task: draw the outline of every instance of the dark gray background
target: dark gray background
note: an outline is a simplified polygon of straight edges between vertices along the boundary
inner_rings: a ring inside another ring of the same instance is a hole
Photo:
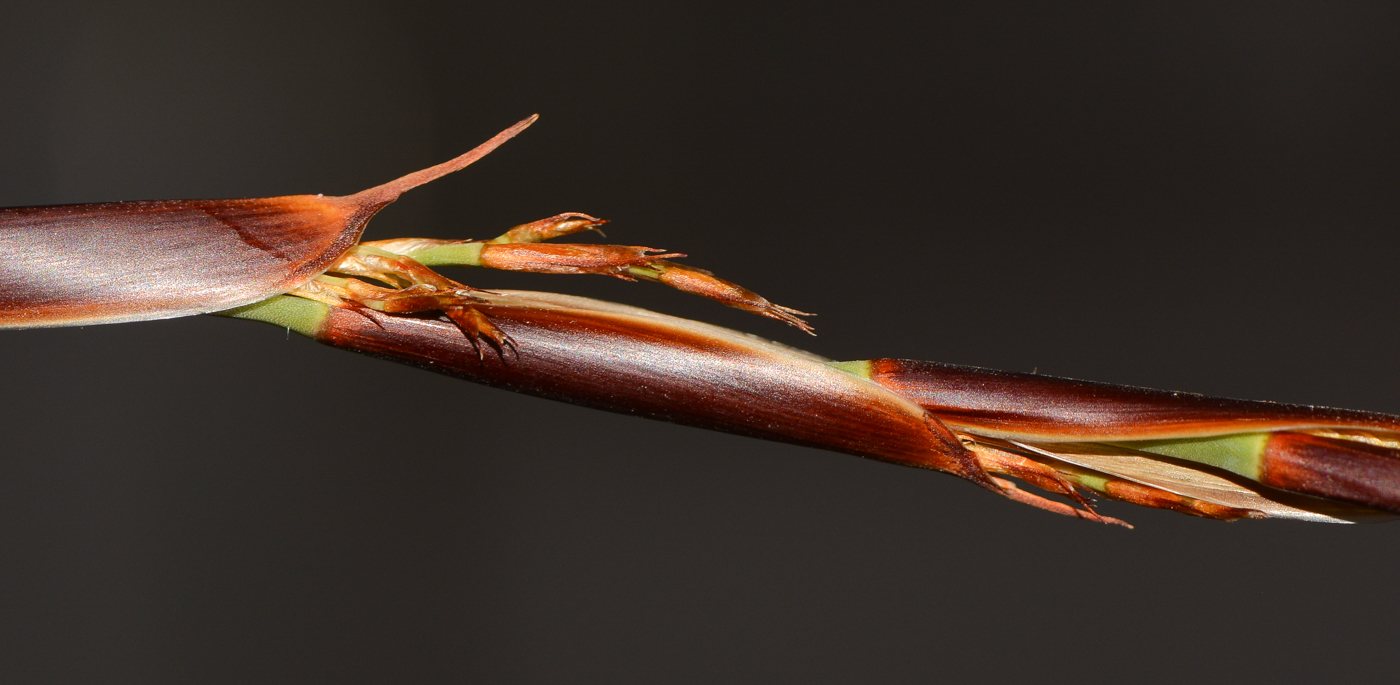
[[[1392,5],[1329,3],[980,4],[967,8],[757,3],[586,6],[464,2],[402,10],[389,3],[84,4],[0,9],[0,206],[138,199],[353,192],[458,154],[533,111],[544,115],[534,128],[470,170],[411,193],[375,220],[368,236],[487,237],[514,224],[573,209],[608,217],[613,241],[674,249],[785,304],[818,313],[819,338],[648,285],[602,279],[457,273],[475,284],[584,293],[740,327],[842,359],[903,356],[1226,395],[1400,412],[1395,229],[1400,215],[1400,16]],[[0,334],[0,678],[8,682],[910,682],[1044,678],[1079,682],[1355,679],[1393,673],[1400,524],[1348,527],[1268,522],[1219,523],[1107,503],[1102,509],[1139,525],[1133,532],[1064,519],[1003,500],[950,477],[535,400],[321,347],[267,326],[201,317],[155,323]],[[440,418],[437,429],[400,430],[398,420],[421,412]]]

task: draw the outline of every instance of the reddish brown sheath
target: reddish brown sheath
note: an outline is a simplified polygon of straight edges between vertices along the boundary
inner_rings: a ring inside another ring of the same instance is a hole
[[[1283,518],[1335,522],[1370,520],[1380,515],[1373,507],[1397,511],[1395,500],[1361,499],[1355,490],[1369,488],[1377,457],[1400,463],[1395,451],[1353,441],[1337,441],[1343,454],[1282,452],[1297,434],[1274,433],[1265,470],[1289,465],[1291,472],[1270,472],[1268,484],[1329,498],[1325,500],[1261,486],[1217,468],[1105,443],[1041,442],[1050,449],[984,436],[985,431],[962,429],[955,433],[937,416],[903,396],[862,377],[871,363],[832,363],[814,355],[723,328],[617,304],[551,293],[479,291],[480,307],[516,344],[482,350],[453,323],[435,318],[396,316],[368,309],[338,308],[295,297],[279,297],[225,314],[287,327],[336,347],[393,360],[480,383],[575,404],[749,436],[829,449],[905,465],[949,471],[1018,501],[1063,514],[1106,523],[1123,523],[1094,513],[1078,490],[1097,492],[1116,499],[1214,518]],[[1083,510],[1018,489],[998,476],[1010,476],[1080,504]],[[1378,496],[1400,491],[1400,473],[1389,470]],[[1323,492],[1314,485],[1318,476],[1351,481]]]
[[[392,316],[333,308],[315,335],[322,342],[493,386],[601,409],[749,436],[823,448],[907,465],[948,471],[1002,493],[974,458],[948,429],[911,402],[872,383],[840,371],[814,356],[725,329],[611,303],[548,293],[507,293],[481,308],[499,328],[514,338],[521,354],[488,352],[480,358],[474,344],[451,324],[436,320]]]
[[[165,318],[203,313],[257,301],[289,290],[317,276],[356,241],[365,223],[383,204],[363,206],[348,198],[292,196],[262,199],[131,202],[9,209],[0,209],[0,327],[17,328],[108,323]]]
[[[921,361],[878,359],[869,361],[870,379],[914,401],[950,425],[988,436],[1020,440],[1107,442],[1201,437],[1259,431],[1328,429],[1360,429],[1385,433],[1400,433],[1400,417],[1372,412],[1211,397],[1200,395]]]
[[[628,267],[647,265],[664,258],[681,257],[686,256],[678,253],[655,254],[665,251],[639,246],[542,243],[523,244],[488,244],[481,247],[480,263],[483,267],[513,271],[558,274],[587,274],[619,275]]]
[[[1280,433],[1270,436],[1264,454],[1259,482],[1273,487],[1304,494],[1366,505],[1394,513],[1400,513],[1400,459],[1397,450],[1350,440],[1295,433]]]
[[[407,190],[464,167],[491,151],[535,121],[530,117],[460,157],[351,196],[303,195],[253,199],[153,201],[0,209],[0,329],[97,324],[166,318],[218,311],[259,301],[289,291],[322,273],[358,240],[368,220]]]

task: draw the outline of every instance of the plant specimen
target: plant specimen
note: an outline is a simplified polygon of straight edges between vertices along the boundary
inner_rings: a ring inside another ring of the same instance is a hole
[[[337,347],[386,358],[491,385],[599,408],[757,437],[808,445],[953,474],[1001,495],[1054,512],[1106,523],[1124,523],[1095,513],[1087,497],[1095,495],[1217,519],[1278,517],[1337,522],[1383,518],[1400,512],[1400,417],[1367,412],[1227,399],[907,360],[835,361],[725,328],[591,299],[549,293],[481,290],[444,277],[431,268],[450,265],[653,281],[810,331],[802,312],[779,305],[709,272],[673,261],[686,255],[640,246],[545,242],[602,226],[593,216],[570,212],[515,227],[487,241],[407,239],[360,242],[368,220],[406,191],[470,165],[534,123],[531,116],[460,157],[353,195],[113,203],[0,209],[0,327],[21,328],[127,322],[209,313],[271,323]],[[1064,498],[1056,501],[1020,488],[1010,477]]]

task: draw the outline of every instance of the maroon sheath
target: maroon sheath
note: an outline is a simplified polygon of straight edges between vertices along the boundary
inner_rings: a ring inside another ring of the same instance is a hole
[[[0,209],[0,328],[20,328],[145,320],[212,312],[255,302],[286,291],[318,275],[355,243],[363,226],[379,207],[367,207],[344,198],[302,195],[263,199],[155,201]]]
[[[252,199],[147,201],[0,209],[0,328],[26,328],[111,323],[167,318],[220,311],[256,302],[284,293],[321,274],[357,242],[368,220],[409,189],[470,165],[530,125],[536,117],[529,117],[461,156],[350,196],[301,195]]]
[[[1013,439],[1120,441],[1197,437],[1268,430],[1359,429],[1389,433],[1400,433],[1400,417],[1378,413],[1322,407],[1212,397],[1201,395],[920,361],[880,359],[870,361],[871,379],[914,401],[945,422],[980,434]]]
[[[331,345],[386,358],[489,385],[596,408],[733,433],[823,448],[914,466],[948,471],[1000,492],[973,457],[950,431],[913,403],[872,383],[844,373],[806,355],[733,332],[660,315],[633,315],[621,309],[610,311],[519,306],[485,306],[481,309],[520,346],[520,355],[488,349],[480,359],[474,343],[449,323],[333,308],[317,339]],[[560,302],[580,302],[584,299],[550,295]]]

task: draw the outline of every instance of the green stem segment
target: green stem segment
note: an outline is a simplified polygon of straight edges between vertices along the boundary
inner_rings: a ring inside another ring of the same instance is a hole
[[[410,252],[404,255],[413,259],[426,266],[481,266],[481,255],[486,243],[472,242],[436,246]]]
[[[1186,439],[1118,442],[1108,444],[1208,465],[1225,470],[1256,481],[1260,481],[1266,446],[1270,438],[1271,433],[1243,433],[1232,435]]]
[[[828,365],[839,370],[862,379],[872,380],[871,366],[871,362],[867,360],[859,360],[861,361],[828,362]]]
[[[316,340],[330,312],[330,307],[326,304],[295,296],[279,295],[264,301],[216,313],[218,315],[233,318],[260,321],[290,330]]]

